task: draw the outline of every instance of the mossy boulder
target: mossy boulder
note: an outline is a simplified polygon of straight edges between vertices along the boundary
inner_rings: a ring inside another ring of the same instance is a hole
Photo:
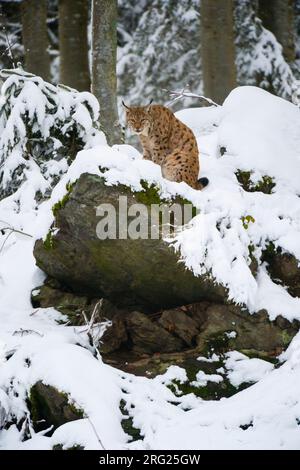
[[[68,395],[58,390],[54,387],[50,385],[46,385],[41,381],[39,381],[31,387],[28,399],[28,405],[30,412],[31,418],[35,431],[39,431],[53,426],[51,432],[63,424],[72,421],[83,418],[84,413],[73,404]]]
[[[160,202],[157,189],[144,185],[144,190],[134,193],[125,185],[108,186],[103,178],[89,174],[83,174],[71,188],[62,205],[56,205],[55,211],[56,217],[54,226],[60,230],[51,231],[51,243],[45,243],[42,239],[36,242],[34,253],[37,265],[51,277],[59,281],[77,295],[93,298],[105,297],[117,305],[152,311],[204,300],[223,301],[226,296],[226,290],[207,276],[195,277],[191,271],[185,268],[184,264],[179,262],[180,256],[161,236],[157,239],[99,239],[95,230],[100,219],[96,214],[96,208],[103,203],[110,204],[115,208],[117,220],[119,216],[119,196],[127,196],[127,207],[137,203],[146,204],[148,221],[151,209],[150,204]],[[175,200],[182,204],[187,201]],[[175,201],[169,201],[170,205]]]

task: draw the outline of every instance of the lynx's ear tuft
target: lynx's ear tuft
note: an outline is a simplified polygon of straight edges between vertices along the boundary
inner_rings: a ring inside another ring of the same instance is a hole
[[[125,108],[129,110],[130,108],[126,105],[124,101],[122,99],[122,104]]]
[[[145,107],[145,111],[148,112],[150,109],[150,107],[153,101],[153,99],[151,99],[150,103]]]

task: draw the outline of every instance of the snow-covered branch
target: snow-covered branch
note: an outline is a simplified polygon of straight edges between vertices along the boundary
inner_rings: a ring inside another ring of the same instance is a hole
[[[189,98],[196,98],[205,101],[209,104],[213,106],[219,107],[220,105],[213,101],[213,100],[202,95],[200,95],[190,92],[189,85],[186,85],[182,90],[178,91],[172,91],[167,89],[163,89],[163,91],[167,92],[172,99],[165,106],[169,106],[179,100],[186,97]]]

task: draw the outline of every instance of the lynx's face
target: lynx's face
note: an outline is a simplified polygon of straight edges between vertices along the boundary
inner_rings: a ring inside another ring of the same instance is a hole
[[[134,134],[138,134],[147,135],[151,122],[151,118],[148,111],[148,107],[134,107],[126,109],[126,121],[128,126]]]

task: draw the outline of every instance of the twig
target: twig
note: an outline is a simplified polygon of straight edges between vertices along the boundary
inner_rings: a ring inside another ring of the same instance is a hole
[[[102,450],[106,450],[100,437],[97,431],[95,426],[90,418],[86,412],[84,412],[84,416],[89,422],[91,426],[102,449]],[[77,406],[78,410],[80,410],[82,409],[82,405],[81,407],[76,400],[72,398],[71,401]]]
[[[98,312],[98,306],[100,311],[101,310],[103,303],[103,299],[101,298],[95,305],[95,306],[92,313],[90,321],[88,327],[88,333],[90,332],[93,327],[93,325],[95,321],[96,316]]]
[[[93,311],[90,319],[89,321],[83,309],[82,312],[81,312],[83,316],[86,326],[86,328],[79,333],[81,333],[85,332],[87,334],[89,341],[90,346],[92,347],[96,356],[99,357],[100,355],[98,349],[99,341],[101,336],[101,329],[100,327],[100,332],[98,328],[98,331],[94,332],[94,329],[98,327],[100,326],[101,328],[101,322],[99,325],[97,324],[94,325],[97,315],[102,306],[103,302],[103,299],[100,299],[95,305],[93,309]]]
[[[86,413],[85,415],[89,422],[97,438],[98,442],[100,445],[102,449],[102,450],[106,450],[106,449],[103,444],[101,439],[93,423],[90,418]]]
[[[89,325],[89,321],[86,315],[84,310],[81,311],[83,312],[81,312],[83,316],[85,322],[87,326]]]
[[[6,227],[2,227],[1,226],[0,231],[10,230],[12,232],[18,233],[28,237],[33,238],[33,236],[32,235],[22,231],[22,230],[15,229],[12,227],[8,226]]]
[[[195,98],[200,99],[205,101],[211,105],[218,107],[221,106],[215,102],[211,99],[204,96],[200,95],[190,92],[189,87],[189,85],[187,85],[180,91],[172,91],[167,89],[163,89],[163,91],[167,92],[170,96],[172,99],[165,106],[169,106],[175,102],[185,97],[191,98]]]
[[[38,309],[37,309],[32,312],[31,312],[29,316],[33,316],[34,315],[40,311],[39,307]]]
[[[4,240],[0,248],[0,255],[3,250],[6,243],[11,234],[15,232],[31,238],[33,238],[33,236],[32,235],[27,233],[20,230],[18,230],[10,226],[6,226],[4,227],[0,227],[0,233],[5,234],[5,231],[8,230],[9,232],[8,234]],[[8,223],[0,220],[0,222],[7,224]]]
[[[11,61],[14,69],[16,68],[14,57],[12,50],[12,47],[9,40],[6,28],[7,27],[3,26],[3,30],[6,38],[7,46],[7,50],[9,51],[8,58],[9,56]]]
[[[11,231],[6,237],[3,242],[0,249],[0,255],[1,253],[2,252],[7,241],[10,236],[13,232]]]
[[[100,437],[98,433],[94,424],[86,412],[84,412],[84,416],[88,421],[89,422],[96,437],[98,442],[100,445],[102,449],[102,450],[106,450]],[[76,405],[79,410],[83,408],[72,398],[72,402]]]
[[[15,42],[11,44],[12,45],[6,47],[6,49],[4,49],[4,50],[1,54],[0,56],[2,57],[3,55],[7,54],[8,51],[10,51],[10,47],[12,47],[19,43],[20,42],[16,41]]]
[[[25,329],[21,328],[19,330],[15,330],[12,335],[14,336],[19,335],[21,336],[30,334],[34,334],[39,336],[41,337],[45,336],[43,334],[37,331],[29,329]]]

